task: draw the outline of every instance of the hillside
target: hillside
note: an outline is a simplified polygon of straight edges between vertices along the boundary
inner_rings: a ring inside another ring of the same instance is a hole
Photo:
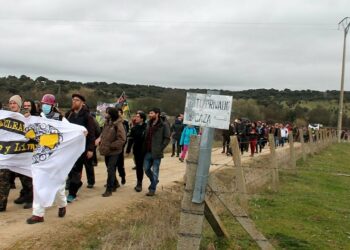
[[[49,93],[56,94],[60,108],[68,108],[70,105],[70,97],[72,93],[79,92],[85,95],[89,106],[94,108],[98,102],[114,102],[124,90],[125,91],[132,111],[140,109],[146,110],[154,106],[158,106],[164,111],[170,115],[175,115],[183,111],[185,103],[186,92],[206,93],[205,89],[187,89],[168,88],[150,85],[134,85],[121,83],[89,82],[86,83],[62,80],[53,81],[44,77],[39,77],[35,79],[23,75],[19,77],[14,76],[0,77],[0,101],[5,104],[9,97],[14,94],[21,94],[24,98],[28,98],[39,101],[43,94]],[[309,122],[322,123],[328,126],[335,126],[337,120],[339,92],[334,90],[324,92],[311,90],[297,90],[293,91],[288,89],[281,90],[271,89],[248,89],[250,90],[236,91],[221,90],[221,94],[233,96],[234,100],[233,109],[233,116],[244,116],[256,120],[296,122],[302,124]],[[350,107],[350,92],[345,92],[344,126],[350,127],[350,119],[347,111]]]

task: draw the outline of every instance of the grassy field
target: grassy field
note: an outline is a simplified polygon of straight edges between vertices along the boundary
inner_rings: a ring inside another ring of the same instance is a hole
[[[341,174],[350,175],[350,167],[349,163],[350,153],[350,144],[336,144],[320,154],[308,159],[307,162],[298,162],[299,172],[297,176],[286,174],[281,174],[281,188],[277,194],[265,192],[251,200],[250,205],[250,213],[252,218],[263,232],[278,249],[350,249],[350,176],[341,176]]]
[[[306,162],[298,162],[298,175],[294,175],[283,172],[280,173],[280,190],[276,193],[265,191],[255,195],[250,201],[249,208],[249,214],[261,231],[277,249],[350,249],[350,167],[349,163],[350,153],[350,144],[335,144],[321,153],[309,158]],[[157,249],[176,249],[177,235],[180,213],[180,205],[182,197],[182,183],[162,193],[150,200],[144,200],[129,207],[122,211],[107,211],[92,215],[82,221],[70,223],[53,234],[46,234],[42,237],[18,242],[13,249]],[[259,249],[257,245],[234,219],[225,212],[219,214],[224,223],[230,236],[228,240],[218,239],[206,221],[204,226],[201,249]]]

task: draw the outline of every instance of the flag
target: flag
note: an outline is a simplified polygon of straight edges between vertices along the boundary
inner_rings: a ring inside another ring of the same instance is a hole
[[[121,104],[122,107],[123,105],[126,100],[126,96],[124,90],[119,98],[118,97],[117,104]]]
[[[0,111],[0,134],[1,138],[0,145],[0,168],[6,168],[19,173],[24,174],[33,178],[33,189],[35,199],[42,207],[48,207],[52,205],[59,187],[64,183],[75,162],[85,150],[85,137],[83,133],[87,131],[84,127],[64,121],[58,121],[41,117],[31,116],[27,118],[20,114],[7,111]]]

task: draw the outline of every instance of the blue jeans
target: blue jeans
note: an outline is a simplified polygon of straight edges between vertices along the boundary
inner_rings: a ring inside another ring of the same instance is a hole
[[[155,192],[156,191],[156,187],[159,181],[158,179],[159,177],[159,169],[161,161],[161,159],[154,159],[152,158],[152,154],[149,152],[147,152],[144,159],[143,167],[146,175],[150,180],[151,183],[148,189],[151,191]],[[153,166],[153,171],[152,169]]]

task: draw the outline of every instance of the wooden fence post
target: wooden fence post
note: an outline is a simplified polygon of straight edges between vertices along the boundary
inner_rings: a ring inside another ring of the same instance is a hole
[[[245,179],[244,170],[242,167],[241,160],[241,154],[239,146],[239,144],[237,136],[233,136],[231,141],[232,141],[231,145],[233,152],[234,170],[237,183],[237,187],[239,194],[239,205],[245,209],[247,209],[248,201],[247,196],[247,192]]]
[[[278,166],[276,154],[275,141],[274,136],[273,134],[269,134],[269,138],[270,154],[270,165],[272,169],[272,188],[275,192],[276,191],[278,190],[279,178]]]
[[[183,198],[181,206],[180,226],[178,234],[178,238],[177,249],[180,250],[195,249],[199,249],[201,239],[203,222],[204,218],[204,212],[205,204],[204,202],[200,204],[192,203],[192,196],[195,182],[195,178],[198,164],[199,150],[199,139],[197,136],[193,136],[192,135],[188,154],[188,158],[186,162],[186,184]]]
[[[303,161],[307,160],[306,159],[305,143],[304,140],[304,133],[303,129],[299,129],[300,140],[301,144],[302,156]]]
[[[291,131],[288,136],[289,138],[290,155],[290,166],[293,171],[296,174],[297,173],[296,164],[295,150],[294,145],[293,133]]]
[[[315,149],[314,144],[314,139],[313,135],[312,130],[311,128],[308,129],[309,137],[309,144],[310,154],[313,154],[314,152],[314,147]]]

